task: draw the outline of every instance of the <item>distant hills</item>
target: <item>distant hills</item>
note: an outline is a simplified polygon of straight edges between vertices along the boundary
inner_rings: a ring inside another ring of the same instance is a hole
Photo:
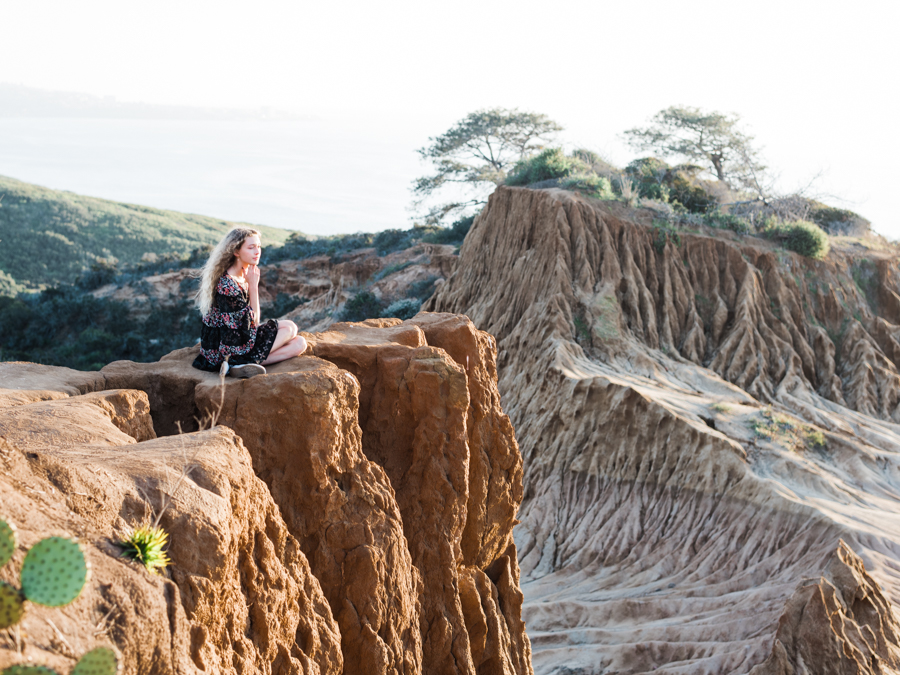
[[[23,290],[35,290],[58,283],[70,283],[94,264],[105,262],[120,263],[137,263],[148,256],[187,255],[197,248],[216,243],[232,227],[242,224],[208,217],[110,201],[47,188],[0,176],[0,295],[12,295]],[[292,232],[283,229],[251,225],[263,233],[264,245],[282,245]]]
[[[0,118],[28,117],[33,118],[49,117],[127,119],[210,120],[264,119],[271,120],[307,119],[308,116],[268,107],[261,107],[254,109],[234,109],[165,105],[118,101],[112,96],[102,97],[84,93],[45,90],[7,83],[0,83]]]

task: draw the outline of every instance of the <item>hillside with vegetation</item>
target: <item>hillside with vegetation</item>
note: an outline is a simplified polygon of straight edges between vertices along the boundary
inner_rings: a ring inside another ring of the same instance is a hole
[[[171,351],[195,344],[200,332],[200,317],[192,303],[198,282],[196,274],[208,254],[209,244],[189,252],[147,255],[136,263],[103,261],[68,280],[37,291],[0,295],[0,361],[23,361],[95,371],[114,360],[155,361]],[[290,234],[282,245],[265,246],[262,260],[261,299],[263,318],[289,317],[304,330],[319,330],[336,321],[358,321],[375,317],[410,318],[452,270],[458,248],[473,220],[470,216],[449,227],[416,227],[311,239],[299,233]]]
[[[85,272],[102,270],[117,265],[179,258],[216,242],[237,223],[209,217],[116,202],[47,188],[0,176],[0,238],[4,252],[0,259],[0,295],[13,295],[21,291],[42,289],[52,285],[71,283]],[[262,232],[267,244],[283,244],[291,233],[283,229],[253,225]]]

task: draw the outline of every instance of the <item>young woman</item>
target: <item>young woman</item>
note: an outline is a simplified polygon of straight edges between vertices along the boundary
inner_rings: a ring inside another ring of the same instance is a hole
[[[230,231],[214,249],[202,270],[200,288],[195,297],[202,319],[200,354],[193,363],[195,368],[240,377],[249,377],[267,372],[263,366],[276,363],[298,355],[305,351],[307,344],[292,321],[271,319],[260,325],[260,305],[258,287],[260,273],[258,265],[262,250],[259,231],[239,227]]]

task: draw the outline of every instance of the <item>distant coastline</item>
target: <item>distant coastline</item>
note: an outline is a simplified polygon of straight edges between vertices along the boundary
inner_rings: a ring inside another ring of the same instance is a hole
[[[393,126],[315,118],[290,120],[258,119],[113,119],[37,116],[14,118],[0,116],[0,174],[26,182],[110,200],[214,217],[224,220],[256,223],[322,235],[409,227],[410,183],[422,172],[415,150],[422,136],[398,124]]]
[[[268,107],[237,109],[165,105],[120,101],[110,96],[102,97],[84,93],[44,90],[16,84],[0,83],[0,118],[83,118],[106,119],[183,120],[314,120],[314,116]]]

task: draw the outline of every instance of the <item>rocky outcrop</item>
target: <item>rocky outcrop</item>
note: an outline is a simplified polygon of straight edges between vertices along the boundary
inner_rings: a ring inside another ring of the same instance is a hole
[[[342,673],[339,634],[323,593],[295,539],[288,532],[265,485],[254,474],[248,452],[234,432],[222,427],[192,434],[156,439],[151,427],[146,394],[134,391],[106,391],[45,403],[26,404],[1,412],[3,443],[1,455],[2,514],[18,525],[21,545],[12,563],[3,569],[3,579],[14,583],[26,549],[44,536],[60,532],[80,537],[94,572],[90,584],[76,603],[59,610],[30,606],[20,630],[22,658],[68,670],[80,655],[98,644],[114,642],[122,653],[125,672],[156,673],[221,672]],[[173,564],[171,578],[155,577],[122,559],[114,542],[134,526],[157,518],[171,536],[169,551]],[[13,644],[0,645],[0,667],[21,661]]]
[[[59,628],[78,652],[93,640],[90,629],[113,605],[127,608],[99,639],[112,639],[128,657],[126,672],[421,673],[525,675],[532,672],[512,529],[521,496],[522,461],[509,420],[499,407],[493,339],[460,316],[423,315],[411,321],[377,320],[361,324],[336,324],[328,333],[308,335],[311,354],[270,368],[267,376],[225,382],[189,367],[196,348],[174,352],[156,364],[113,363],[90,377],[67,370],[23,364],[0,364],[0,378],[18,388],[1,392],[9,404],[0,410],[0,429],[20,476],[0,508],[37,537],[48,529],[76,532],[90,544],[92,561],[98,560],[90,590],[73,606],[83,613]],[[170,579],[156,579],[120,559],[112,542],[128,526],[160,514],[162,524],[172,535]],[[30,475],[42,476],[57,505],[46,521],[30,522]],[[25,646],[36,660],[59,662],[53,643],[34,639]],[[43,613],[29,614],[28,635],[41,622]],[[140,621],[152,621],[158,632],[142,636]]]
[[[467,314],[476,326],[497,337],[499,389],[517,434],[524,461],[524,495],[516,533],[528,625],[537,673],[745,673],[770,659],[782,618],[801,579],[820,576],[842,538],[870,575],[870,588],[884,587],[884,602],[873,602],[863,622],[849,609],[845,615],[879,645],[896,645],[891,605],[900,599],[900,482],[900,437],[893,423],[897,410],[892,293],[896,294],[896,262],[870,251],[873,262],[837,245],[828,259],[817,263],[776,248],[770,242],[716,230],[690,231],[654,226],[652,214],[559,191],[499,188],[475,222],[461,250],[458,267],[425,309]],[[829,581],[845,600],[858,592],[846,574]],[[787,635],[784,644],[791,663],[800,663]],[[825,624],[811,623],[803,635],[821,634]],[[884,660],[893,647],[866,650]]]
[[[889,603],[874,580],[866,572],[861,560],[842,541],[821,578],[805,580],[790,598],[780,619],[771,654],[767,660],[751,670],[750,675],[792,675],[811,672],[826,674],[851,673],[863,675],[896,672],[900,667],[900,627],[894,617]]]

